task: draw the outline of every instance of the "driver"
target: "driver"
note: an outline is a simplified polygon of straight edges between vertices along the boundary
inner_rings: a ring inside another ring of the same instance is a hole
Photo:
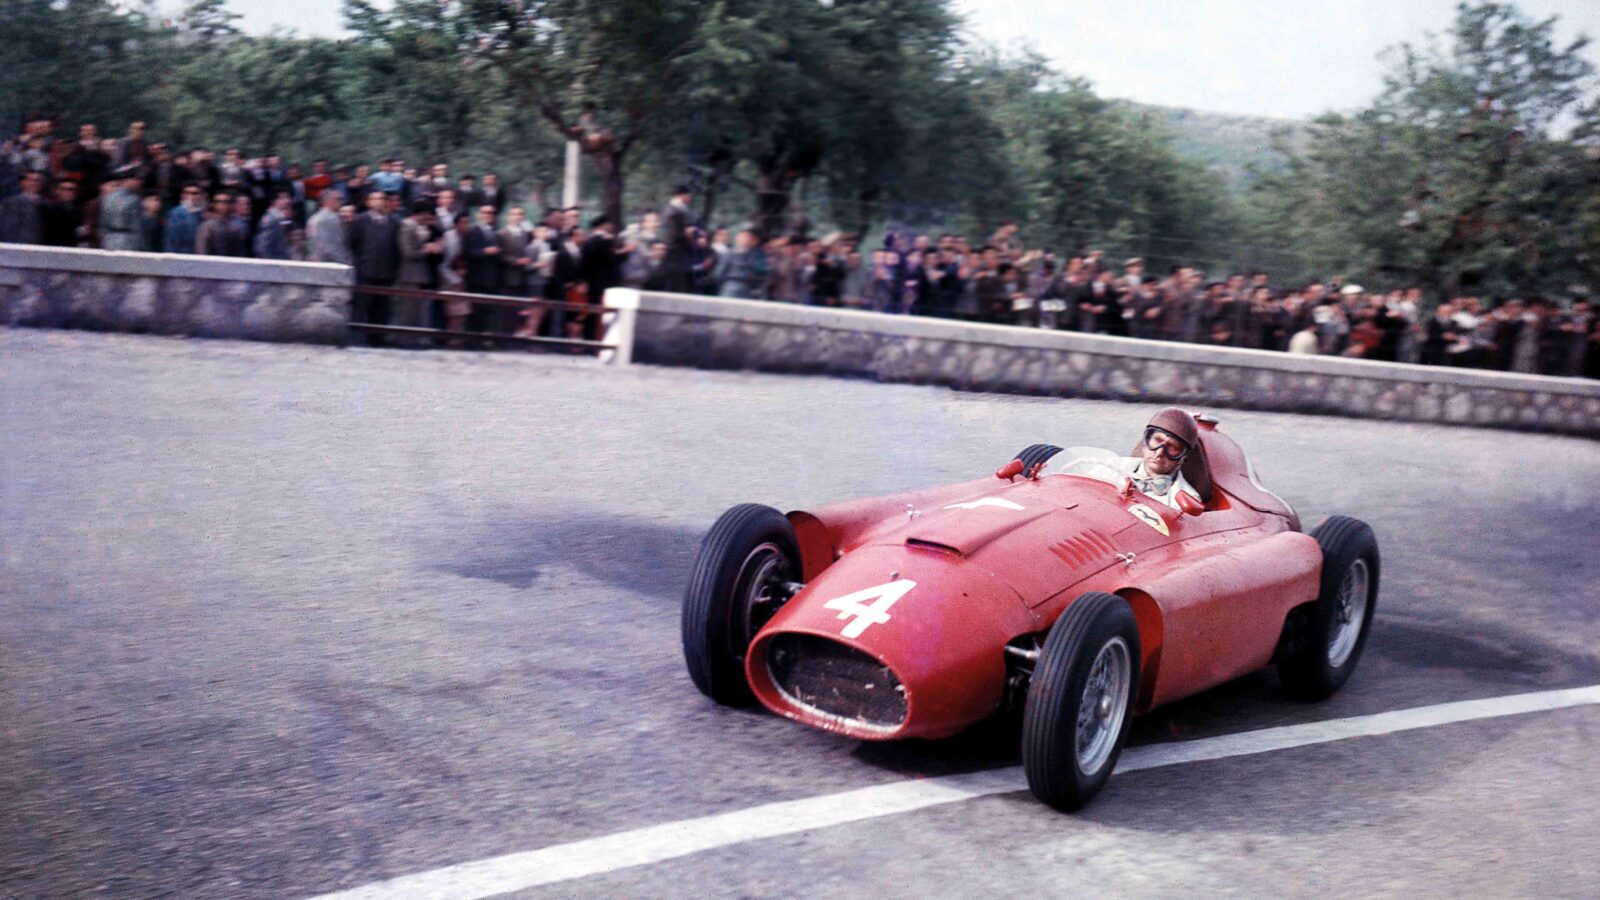
[[[1183,476],[1181,469],[1183,462],[1198,442],[1198,429],[1192,416],[1178,408],[1170,407],[1160,411],[1150,419],[1145,428],[1137,457],[1127,458],[1123,462],[1133,464],[1129,475],[1135,488],[1174,509],[1178,508],[1178,491],[1185,491],[1198,499],[1198,494]]]

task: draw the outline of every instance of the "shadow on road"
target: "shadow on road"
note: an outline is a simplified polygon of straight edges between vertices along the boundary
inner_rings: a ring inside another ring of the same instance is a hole
[[[534,588],[543,571],[557,565],[579,571],[587,577],[657,600],[679,602],[704,530],[667,523],[621,517],[506,514],[430,541],[429,557],[448,561],[434,563],[434,569],[467,578],[488,580],[519,589]]]

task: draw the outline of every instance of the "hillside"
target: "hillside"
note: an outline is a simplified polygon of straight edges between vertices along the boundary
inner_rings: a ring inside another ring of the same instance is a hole
[[[1301,147],[1305,139],[1305,123],[1297,120],[1245,116],[1135,103],[1130,101],[1116,101],[1121,105],[1133,111],[1153,116],[1164,122],[1174,135],[1174,146],[1180,153],[1198,159],[1223,176],[1231,189],[1240,190],[1251,182],[1250,167],[1271,171],[1283,166],[1284,158],[1274,147],[1274,141],[1280,134],[1287,138],[1291,147]]]

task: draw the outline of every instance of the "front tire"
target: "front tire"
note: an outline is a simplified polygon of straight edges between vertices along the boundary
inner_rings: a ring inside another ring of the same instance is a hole
[[[1074,811],[1088,803],[1108,781],[1125,742],[1138,689],[1140,658],[1139,634],[1132,610],[1124,599],[1111,593],[1089,592],[1077,598],[1050,630],[1033,673],[1023,719],[1023,763],[1030,789],[1038,799],[1059,810]]]
[[[744,671],[746,650],[757,632],[788,597],[780,586],[797,578],[801,571],[798,544],[792,525],[782,513],[768,506],[744,504],[731,508],[720,517],[702,541],[685,595],[682,614],[682,645],[691,680],[701,692],[723,706],[747,706],[755,702]]]
[[[1287,694],[1308,700],[1324,700],[1344,685],[1354,670],[1361,656],[1374,614],[1380,574],[1380,556],[1375,536],[1368,524],[1346,516],[1332,516],[1311,532],[1322,550],[1323,559],[1319,595],[1309,609],[1304,639],[1293,654],[1279,663],[1280,680]]]

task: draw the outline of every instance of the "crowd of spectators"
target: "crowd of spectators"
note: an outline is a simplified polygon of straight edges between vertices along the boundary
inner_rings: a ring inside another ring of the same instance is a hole
[[[343,263],[354,267],[358,284],[597,303],[608,287],[620,286],[941,317],[1158,340],[1560,375],[1600,375],[1600,323],[1585,298],[1562,304],[1538,296],[1489,302],[1473,296],[1449,297],[1428,308],[1419,288],[1370,293],[1338,279],[1284,287],[1259,271],[1213,277],[1191,265],[1149,274],[1140,258],[1112,264],[1099,249],[1061,254],[1023,246],[1016,223],[1007,222],[980,244],[961,236],[890,233],[880,244],[865,250],[854,235],[762,235],[755,228],[698,227],[687,188],[679,188],[664,211],[646,210],[626,225],[601,216],[582,224],[578,208],[534,210],[516,202],[494,174],[452,176],[446,163],[415,170],[396,157],[372,166],[288,165],[278,156],[247,157],[237,148],[179,150],[148,137],[138,121],[120,138],[102,138],[93,124],[79,126],[76,140],[59,137],[60,121],[38,115],[0,149],[0,242]],[[599,320],[568,309],[532,310],[455,300],[440,301],[358,292],[351,316],[357,323],[594,340]]]

